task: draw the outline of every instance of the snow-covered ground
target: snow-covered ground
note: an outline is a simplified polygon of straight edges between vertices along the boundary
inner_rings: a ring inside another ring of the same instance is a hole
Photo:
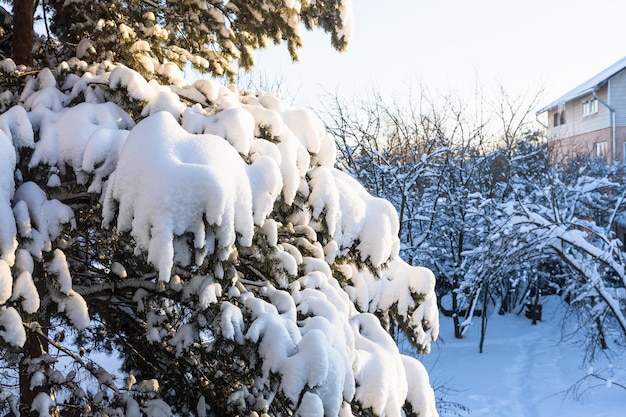
[[[441,416],[459,415],[475,417],[614,417],[626,415],[626,390],[616,385],[626,381],[626,354],[611,358],[611,364],[606,359],[593,364],[597,372],[612,365],[613,384],[595,379],[591,382],[598,387],[586,391],[582,399],[576,400],[569,389],[589,372],[589,365],[582,365],[583,352],[581,348],[561,340],[561,326],[564,309],[557,297],[544,299],[543,321],[534,326],[523,316],[508,315],[502,316],[494,315],[489,317],[483,355],[477,351],[480,334],[480,318],[474,318],[474,324],[464,339],[454,339],[452,320],[442,315],[440,341],[433,346],[431,354],[421,357],[430,374],[431,382],[434,387],[443,385],[450,391],[444,396],[444,400],[464,405],[472,411],[468,414],[459,409],[441,412]]]

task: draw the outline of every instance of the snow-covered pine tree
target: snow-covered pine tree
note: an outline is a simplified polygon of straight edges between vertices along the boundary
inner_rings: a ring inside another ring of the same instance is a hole
[[[166,62],[182,68],[189,63],[202,72],[234,79],[237,67],[248,69],[254,66],[253,50],[285,42],[292,58],[297,61],[299,51],[302,46],[302,29],[320,28],[330,34],[331,45],[340,51],[345,49],[351,36],[353,18],[351,0],[302,1],[298,0],[180,0],[176,1],[154,0],[131,1],[119,0],[108,1],[90,0],[76,1],[50,0],[43,3],[43,17],[50,21],[49,27],[54,37],[42,46],[38,58],[49,61],[54,65],[75,55],[89,63],[105,60],[121,62],[149,77],[162,74],[167,69]],[[25,14],[31,16],[31,28],[29,33],[27,21],[15,28],[15,42],[21,46],[32,34],[33,1],[15,1],[15,17]],[[21,58],[15,62],[28,64],[33,61],[23,57],[33,46],[30,38],[30,49],[26,47],[13,51]]]
[[[109,61],[94,63],[74,58],[49,69],[26,71],[10,60],[0,62],[0,340],[1,351],[0,406],[3,411],[28,416],[308,415],[437,415],[426,372],[417,360],[402,355],[379,320],[392,308],[420,350],[428,351],[439,330],[433,274],[426,269],[410,266],[398,258],[398,217],[390,202],[370,196],[355,180],[334,168],[336,147],[320,121],[307,111],[292,108],[272,94],[234,91],[212,80],[185,81],[177,69],[153,58],[164,82],[149,81],[130,67]]]
[[[32,408],[40,416],[55,408],[65,415],[100,412],[116,415],[169,415],[173,412],[200,415],[270,414],[329,415],[371,414],[400,415],[403,410],[435,415],[432,394],[424,371],[416,360],[402,356],[376,316],[394,307],[412,330],[416,346],[425,351],[437,334],[437,313],[432,272],[407,265],[398,258],[398,216],[389,202],[370,196],[355,180],[333,168],[336,146],[319,121],[308,112],[290,108],[272,94],[237,93],[206,79],[180,89],[150,83],[125,66],[89,65],[81,76],[74,72],[59,80],[46,68],[28,81],[17,104],[0,116],[3,150],[1,247],[2,307],[0,325],[6,370],[22,368],[21,380],[35,396],[22,407],[23,416]],[[131,109],[143,108],[137,124],[121,106],[108,100],[121,90],[134,99]],[[6,402],[18,395],[9,388],[16,374],[5,376],[1,394]],[[123,373],[109,358],[115,353],[122,356]],[[28,357],[28,342],[39,347],[34,357]],[[200,101],[189,108],[180,96]]]

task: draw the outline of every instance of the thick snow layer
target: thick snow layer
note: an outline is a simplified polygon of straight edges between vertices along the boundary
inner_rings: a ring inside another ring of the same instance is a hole
[[[0,304],[4,304],[11,297],[12,293],[12,287],[13,281],[10,268],[8,264],[4,260],[0,260]]]
[[[12,59],[8,58],[0,61],[0,69],[1,71],[9,74],[13,74],[15,71],[17,67],[15,63]]]
[[[77,174],[81,172],[83,167],[83,157],[87,148],[91,144],[91,152],[93,153],[94,142],[99,138],[92,138],[92,134],[98,130],[104,128],[117,130],[130,128],[135,124],[126,113],[114,103],[109,102],[101,104],[82,103],[55,114],[41,121],[40,127],[42,134],[30,163],[30,167],[45,163],[52,166],[58,166],[65,163],[72,168]],[[101,153],[100,157],[89,155],[94,159],[105,160]],[[46,122],[53,124],[49,128],[45,126]]]
[[[180,100],[178,95],[171,91],[157,91],[148,103],[142,112],[142,116],[148,116],[163,111],[170,113],[177,119],[178,119],[186,107]]]
[[[192,133],[206,133],[215,135],[225,138],[240,154],[247,155],[254,137],[254,131],[255,121],[253,115],[242,108],[234,108],[226,109],[214,115],[209,115],[203,114],[196,106],[185,110],[183,118],[183,127],[188,131]]]
[[[28,110],[37,110],[52,113],[60,112],[70,101],[70,97],[64,94],[56,88],[56,79],[49,68],[44,68],[38,74],[36,78],[31,78],[27,83],[20,97],[20,102],[24,102],[24,107]]]
[[[224,302],[221,306],[221,319],[220,328],[224,337],[227,339],[234,340],[239,344],[244,344],[244,325],[243,316],[240,309],[229,302]]]
[[[286,319],[279,314],[275,306],[257,298],[247,297],[245,301],[246,308],[250,309],[255,319],[246,332],[245,338],[259,344],[259,351],[261,356],[264,360],[262,369],[264,378],[267,379],[271,373],[276,373],[280,371],[286,359],[296,353],[298,344],[302,338],[295,322]]]
[[[89,326],[90,322],[88,311],[88,307],[82,296],[72,289],[72,279],[68,264],[64,253],[59,249],[55,249],[53,253],[54,257],[52,261],[48,264],[48,269],[56,278],[59,290],[58,294],[52,294],[52,298],[57,302],[58,312],[64,312],[76,329],[84,329]]]
[[[11,201],[15,188],[14,177],[14,173],[16,162],[16,152],[10,137],[5,132],[0,124],[0,259],[4,260],[11,266],[14,262],[15,250],[17,249],[16,226],[11,206]]]
[[[39,417],[50,417],[50,408],[55,404],[49,394],[44,392],[40,392],[35,398],[32,403],[30,411],[35,411],[39,413]]]
[[[110,82],[109,84],[111,88],[123,87],[127,90],[130,97],[137,100],[142,100],[149,101],[155,93],[149,86],[147,81],[137,72],[125,67],[118,67],[112,71],[109,78]]]
[[[374,297],[370,303],[370,312],[385,311],[395,305],[400,316],[404,317],[407,323],[412,327],[414,342],[428,350],[431,342],[437,339],[439,326],[439,317],[436,297],[434,292],[435,284],[435,278],[432,272],[427,268],[410,266],[402,260],[398,259],[390,263],[389,267],[384,273],[382,278],[376,281],[376,289],[374,293]],[[420,299],[419,305],[415,299]]]
[[[66,259],[65,254],[59,249],[54,250],[54,257],[48,268],[49,271],[56,275],[57,279],[60,289],[61,293],[65,294],[69,294],[72,288],[72,280],[69,269]]]
[[[319,396],[313,393],[309,392],[305,392],[303,396],[297,411],[295,415],[299,417],[324,417],[324,406]]]
[[[188,232],[194,234],[194,247],[199,250],[216,247],[222,259],[227,256],[239,233],[239,244],[250,246],[253,232],[252,194],[245,164],[234,149],[220,137],[209,135],[195,135],[187,133],[168,112],[160,112],[145,119],[132,130],[123,146],[116,171],[112,174],[105,204],[105,224],[110,224],[116,212],[114,200],[120,203],[116,226],[122,231],[131,231],[140,248],[148,251],[148,260],[158,268],[161,280],[169,281],[174,257],[173,238]],[[208,227],[216,227],[215,233],[207,232]]]
[[[15,191],[14,200],[17,204],[24,202],[29,221],[24,217],[22,224],[22,229],[30,232],[30,235],[23,237],[28,237],[36,242],[40,243],[44,250],[49,251],[51,247],[51,242],[58,237],[65,225],[69,224],[71,228],[75,227],[75,220],[73,212],[70,207],[55,199],[49,201],[46,194],[35,182],[26,182]],[[30,229],[31,225],[36,228],[37,233]]]
[[[16,347],[22,347],[26,341],[26,335],[19,312],[14,307],[8,307],[0,306],[0,336],[7,343]]]
[[[16,148],[34,148],[34,132],[27,113],[23,107],[15,106],[0,115],[0,130],[6,135]]]
[[[409,393],[407,397],[407,402],[410,403],[413,410],[420,410],[419,415],[425,417],[436,417],[438,413],[436,408],[435,397],[434,393],[431,387],[428,374],[423,364],[418,360],[410,356],[402,355],[401,357],[406,372],[407,380],[407,385],[409,388]]]
[[[39,309],[40,303],[40,298],[30,272],[28,271],[24,271],[16,278],[13,288],[13,293],[10,300],[21,300],[20,304],[26,313],[34,313]]]
[[[338,204],[341,215],[338,222],[335,238],[342,252],[348,249],[355,240],[360,241],[357,247],[360,252],[362,260],[370,260],[374,266],[379,266],[390,258],[397,256],[399,251],[399,241],[398,234],[399,226],[397,213],[391,203],[385,200],[371,196],[366,191],[355,179],[340,171],[334,170],[334,181],[338,190],[339,199]]]
[[[380,326],[376,317],[366,312],[351,319],[351,323],[356,337],[355,342],[357,356],[354,365],[357,384],[356,393],[356,398],[363,404],[364,408],[371,408],[376,415],[383,415],[393,417],[401,417],[402,409],[408,393],[408,388],[406,372],[398,349],[390,335]]]

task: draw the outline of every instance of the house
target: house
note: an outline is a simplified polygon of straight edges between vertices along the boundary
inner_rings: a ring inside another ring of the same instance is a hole
[[[607,162],[616,161],[624,161],[626,134],[626,57],[625,57],[538,111],[537,115],[547,113],[548,119],[548,140],[552,145],[557,157],[568,154],[586,154],[604,158]]]

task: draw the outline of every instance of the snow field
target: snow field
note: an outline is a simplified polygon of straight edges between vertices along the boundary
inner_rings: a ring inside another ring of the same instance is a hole
[[[448,401],[463,404],[471,410],[470,416],[550,417],[557,416],[580,417],[612,417],[622,415],[626,407],[624,390],[618,387],[610,387],[602,381],[592,382],[597,387],[588,391],[578,400],[568,391],[581,378],[586,376],[589,366],[583,364],[584,351],[570,341],[563,341],[561,336],[565,307],[557,296],[551,296],[544,299],[542,320],[533,327],[527,318],[510,314],[502,316],[494,315],[489,317],[483,355],[477,352],[480,333],[480,317],[475,317],[465,339],[454,339],[452,318],[443,317],[441,321],[441,340],[432,346],[432,354],[421,357],[435,387],[442,385],[451,391],[443,398]],[[603,357],[594,364],[598,367],[613,366],[615,379],[623,381],[626,376],[626,358],[617,354],[609,361]],[[441,417],[455,414],[450,410],[441,413]]]

